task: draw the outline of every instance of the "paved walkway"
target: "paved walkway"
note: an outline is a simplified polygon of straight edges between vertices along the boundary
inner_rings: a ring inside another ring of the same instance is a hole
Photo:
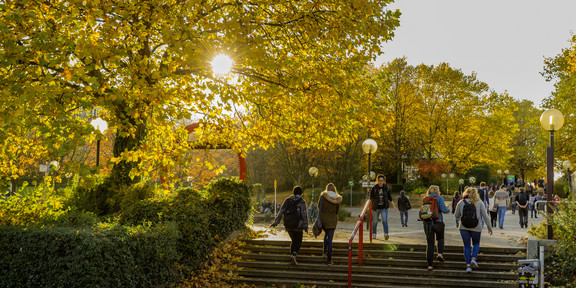
[[[426,244],[426,239],[422,226],[422,222],[418,221],[418,209],[414,208],[409,211],[409,216],[408,227],[402,227],[399,213],[390,208],[388,218],[390,240],[385,241],[383,238],[383,227],[381,223],[378,224],[378,236],[373,243],[393,243],[416,244]],[[493,235],[489,235],[486,226],[482,232],[481,246],[488,247],[525,247],[527,238],[534,239],[526,233],[528,229],[520,228],[518,212],[513,215],[510,209],[508,210],[505,217],[505,222],[504,229],[495,228]],[[352,207],[344,207],[351,212],[353,217],[349,218],[350,221],[339,222],[335,234],[334,241],[340,241],[347,242],[355,226],[362,208]],[[445,245],[458,246],[462,245],[462,241],[453,214],[444,214],[444,222],[446,223],[445,236]],[[268,228],[269,224],[261,223],[256,223],[253,227],[254,230],[262,230],[266,231],[266,239],[289,239],[288,235],[281,224],[275,228]],[[537,225],[545,218],[541,215],[537,218],[528,218],[529,222],[529,226],[533,224]],[[312,235],[310,227],[310,235],[304,235],[304,241],[322,240],[323,233],[317,239]],[[364,230],[364,238],[369,239],[368,231]],[[357,242],[358,236],[356,236],[355,242]]]

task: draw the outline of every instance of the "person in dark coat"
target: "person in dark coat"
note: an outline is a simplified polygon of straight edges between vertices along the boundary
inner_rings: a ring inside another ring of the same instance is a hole
[[[386,183],[386,177],[380,174],[377,178],[377,184],[373,186],[370,192],[370,199],[372,203],[373,219],[372,230],[374,240],[377,234],[377,224],[380,217],[381,217],[384,231],[384,239],[387,240],[389,239],[388,231],[388,210],[391,204],[397,211],[395,204],[392,200],[390,188]]]
[[[308,223],[307,206],[305,201],[302,196],[304,190],[299,186],[295,186],[293,189],[293,195],[285,199],[280,209],[280,210],[271,227],[276,227],[284,216],[284,222],[285,228],[291,239],[291,244],[290,248],[291,256],[291,265],[297,265],[297,261],[296,258],[301,246],[303,237],[303,231],[308,232]],[[292,207],[296,207],[295,214],[298,219],[292,225],[289,221],[288,217],[286,217],[287,213],[294,213],[292,212],[288,212]],[[291,227],[293,225],[296,227]]]
[[[400,215],[402,226],[403,227],[407,227],[408,217],[408,210],[412,209],[411,208],[411,205],[409,200],[405,195],[405,191],[401,189],[400,194],[400,195],[397,200],[398,206],[398,210],[400,211]]]
[[[458,203],[461,199],[461,196],[460,191],[457,190],[454,194],[452,201],[452,214],[454,214],[456,210],[456,207]],[[457,218],[455,219],[456,223],[456,227],[459,227],[459,219]]]
[[[319,200],[320,219],[322,227],[325,233],[324,240],[323,251],[327,258],[326,264],[333,265],[332,258],[332,245],[334,233],[338,222],[338,214],[342,197],[338,193],[334,184],[331,183],[326,186],[326,190],[321,193]]]

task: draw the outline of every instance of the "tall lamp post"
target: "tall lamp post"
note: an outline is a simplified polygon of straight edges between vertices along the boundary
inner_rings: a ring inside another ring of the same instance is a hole
[[[102,135],[108,128],[107,122],[102,119],[99,117],[91,121],[91,125],[95,128],[93,129],[99,130]],[[99,166],[100,146],[100,135],[98,135],[97,138],[96,160],[96,164],[97,168]]]
[[[368,154],[368,171],[366,175],[367,175],[368,179],[367,196],[366,198],[369,199],[370,184],[371,172],[371,155],[376,152],[377,148],[377,144],[375,140],[371,139],[366,139],[362,144],[362,148],[364,152],[364,153]]]
[[[503,179],[501,179],[502,170],[497,170],[498,177],[497,186],[501,185],[500,184],[499,182]]]
[[[464,193],[463,192],[462,189],[463,191],[463,187],[465,180],[463,179],[459,179],[460,190],[460,194]]]
[[[560,111],[556,109],[550,109],[543,112],[540,119],[540,123],[542,127],[546,130],[550,132],[550,145],[547,149],[547,202],[548,206],[547,212],[552,216],[554,210],[551,206],[553,201],[554,183],[554,132],[562,128],[564,121],[564,117]],[[550,221],[548,221],[548,239],[553,239],[553,230]]]
[[[567,160],[563,162],[563,166],[566,171],[567,171],[567,178],[569,185],[569,192],[572,193],[572,183],[571,174],[574,169],[574,165],[573,164],[570,160]]]
[[[315,167],[310,167],[308,173],[309,171],[309,174],[312,178],[312,188],[311,201],[314,202],[314,180],[315,178],[318,174],[318,169]]]
[[[509,170],[505,170],[504,172],[505,178],[504,177],[505,183],[505,185],[508,186],[509,184],[508,178],[509,172]]]

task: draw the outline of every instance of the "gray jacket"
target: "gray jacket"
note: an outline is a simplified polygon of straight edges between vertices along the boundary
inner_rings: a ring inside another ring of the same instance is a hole
[[[482,225],[480,219],[484,219],[484,221],[489,231],[492,231],[491,222],[488,216],[486,208],[482,200],[478,200],[476,204],[476,212],[478,221],[478,225],[474,228],[467,228],[463,225],[459,225],[461,230],[467,230],[471,231],[482,232]],[[459,220],[462,216],[464,205],[464,200],[469,204],[471,200],[469,198],[465,198],[457,204],[455,216]]]

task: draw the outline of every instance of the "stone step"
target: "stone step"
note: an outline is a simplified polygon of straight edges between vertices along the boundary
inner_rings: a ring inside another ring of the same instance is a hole
[[[420,260],[400,259],[366,258],[364,258],[363,265],[378,266],[405,267],[427,269],[427,263],[424,258]],[[271,254],[242,254],[241,257],[246,260],[251,261],[265,261],[283,263],[288,263],[290,259],[289,255]],[[486,271],[505,272],[517,271],[519,265],[515,264],[499,263],[486,263],[478,261],[480,267],[476,270]],[[466,266],[464,261],[453,261],[439,262],[435,261],[434,266],[439,269],[461,270],[465,270]],[[298,261],[302,263],[313,264],[323,263],[326,261],[324,257],[318,256],[309,256],[303,255],[298,257]],[[337,264],[344,265],[348,265],[348,257],[337,257],[332,257],[332,261]],[[353,258],[352,261],[353,265],[358,265],[358,258]]]
[[[426,251],[401,251],[368,250],[364,249],[364,257],[371,258],[383,258],[406,259],[426,259]],[[244,250],[253,252],[255,254],[282,254],[289,255],[290,253],[289,246],[284,247],[278,246],[244,246]],[[478,259],[484,262],[500,262],[517,263],[518,260],[525,259],[525,256],[494,254],[490,254],[480,253]],[[321,247],[314,247],[312,248],[301,248],[299,252],[299,256],[310,255],[322,256],[322,251]],[[443,256],[448,261],[464,261],[463,251],[459,251],[458,253],[444,253]],[[340,249],[333,249],[333,256],[348,256],[348,250]],[[353,249],[352,253],[354,257],[358,257],[358,249]]]
[[[251,278],[235,278],[230,281],[233,283],[245,283],[261,285],[265,286],[278,285],[292,287],[302,287],[299,285],[304,285],[304,287],[318,287],[342,288],[347,287],[347,282],[343,282],[315,281],[309,281],[297,279],[275,279],[269,278],[265,279]],[[400,287],[397,285],[372,284],[360,283],[352,283],[352,287],[361,288],[395,288]],[[407,288],[413,288],[430,287],[427,285],[416,285],[414,286],[402,285],[402,287]]]
[[[420,277],[381,275],[352,274],[352,283],[356,286],[361,283],[367,283],[413,285],[428,285],[432,287],[516,287],[518,284],[512,281],[507,282],[489,281],[482,279],[470,279],[465,277],[467,273],[463,272],[461,277],[453,278]],[[236,270],[237,275],[247,278],[268,279],[296,279],[302,281],[342,282],[346,284],[348,277],[347,273],[335,273],[323,272],[319,273],[315,271],[310,272],[298,271],[257,270]],[[427,272],[432,274],[436,271]]]
[[[436,269],[431,272],[421,268],[393,267],[388,266],[384,267],[372,266],[366,266],[353,266],[352,271],[353,275],[363,275],[367,274],[378,275],[402,275],[416,277],[424,275],[427,277],[450,278],[459,279],[463,274],[463,270],[450,270]],[[287,262],[279,263],[252,261],[240,261],[233,263],[242,269],[275,270],[285,271],[287,270],[294,271],[314,271],[318,273],[333,272],[341,273],[347,275],[348,271],[347,265],[334,265],[330,266],[322,264],[310,264],[301,262],[294,267]],[[477,269],[472,273],[466,274],[466,279],[502,280],[511,281],[518,281],[518,276],[517,272],[489,272]]]
[[[364,250],[371,250],[396,251],[426,251],[426,245],[407,244],[387,243],[370,243],[367,239],[364,245]],[[481,247],[481,252],[486,254],[505,255],[525,254],[526,248],[516,247]],[[274,240],[256,239],[254,240],[247,240],[243,242],[247,245],[258,246],[271,246],[290,247],[290,241],[286,240]],[[307,241],[302,243],[302,247],[322,247],[324,242],[317,240]],[[445,252],[459,253],[463,250],[462,246],[445,246]],[[348,242],[340,241],[334,241],[333,245],[335,249],[348,249]],[[357,239],[353,245],[353,250],[357,250],[358,246]]]

